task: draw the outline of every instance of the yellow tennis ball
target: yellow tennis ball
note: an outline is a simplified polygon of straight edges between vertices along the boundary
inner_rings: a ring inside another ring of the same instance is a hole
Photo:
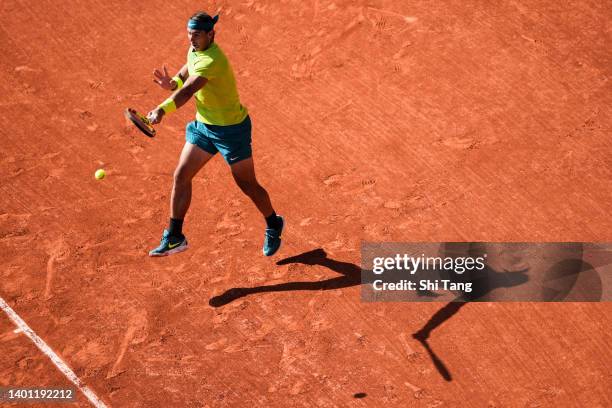
[[[95,173],[95,178],[99,180],[102,180],[105,176],[105,171],[102,169],[98,169]]]

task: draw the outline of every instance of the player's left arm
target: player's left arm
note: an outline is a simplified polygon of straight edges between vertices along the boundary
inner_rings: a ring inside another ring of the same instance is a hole
[[[175,91],[172,95],[156,108],[151,111],[147,114],[147,118],[154,124],[160,123],[165,114],[174,111],[182,106],[199,90],[206,85],[208,79],[201,76],[194,75],[187,78],[183,86],[179,89]]]

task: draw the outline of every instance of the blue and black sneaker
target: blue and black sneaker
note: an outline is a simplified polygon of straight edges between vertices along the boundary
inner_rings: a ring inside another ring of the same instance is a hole
[[[168,230],[164,230],[162,238],[158,247],[154,249],[149,252],[149,256],[156,257],[165,256],[184,251],[188,249],[188,243],[184,234],[178,237],[170,236]]]
[[[277,252],[281,245],[281,235],[283,230],[284,224],[284,220],[282,216],[277,216],[281,225],[277,228],[266,228],[263,249],[263,254],[266,256],[272,256]]]

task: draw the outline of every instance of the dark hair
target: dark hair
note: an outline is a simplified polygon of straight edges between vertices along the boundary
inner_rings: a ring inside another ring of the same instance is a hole
[[[217,16],[213,18],[207,12],[199,11],[191,16],[189,20],[195,22],[198,26],[206,28],[202,31],[209,32],[213,29],[216,22],[218,18]]]

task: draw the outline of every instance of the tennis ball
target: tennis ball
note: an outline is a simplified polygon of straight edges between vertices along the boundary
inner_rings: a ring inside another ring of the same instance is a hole
[[[95,173],[95,178],[99,180],[102,180],[105,176],[105,171],[102,169],[98,169]]]

